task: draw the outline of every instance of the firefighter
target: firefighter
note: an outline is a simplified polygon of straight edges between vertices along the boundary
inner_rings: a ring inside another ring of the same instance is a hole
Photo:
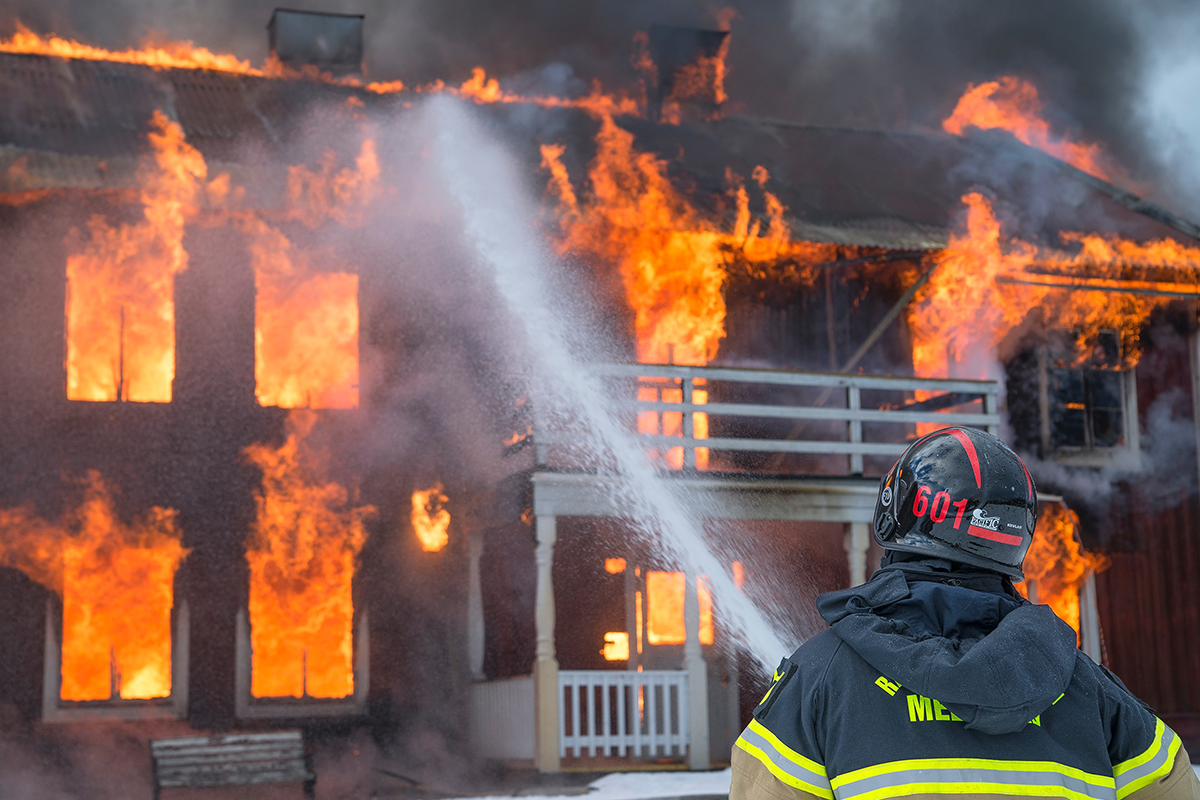
[[[1034,534],[1037,506],[1035,486],[1021,459],[996,437],[974,429],[950,427],[915,441],[880,482],[872,533],[885,552],[880,569],[862,586],[821,595],[816,607],[830,628],[807,641],[775,670],[772,684],[733,748],[731,800],[854,800],[958,794],[986,797],[1200,799],[1200,785],[1178,736],[1114,676],[1077,649],[1075,632],[1046,606],[1028,603],[1013,587]]]

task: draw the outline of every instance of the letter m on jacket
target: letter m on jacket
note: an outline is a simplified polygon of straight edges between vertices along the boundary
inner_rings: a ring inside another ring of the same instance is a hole
[[[907,697],[907,702],[910,722],[925,721],[932,721],[934,717],[932,702],[930,698],[910,693]]]

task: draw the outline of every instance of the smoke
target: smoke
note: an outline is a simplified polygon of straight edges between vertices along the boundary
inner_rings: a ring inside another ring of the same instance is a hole
[[[545,0],[515,0],[501,4],[470,0],[308,0],[293,5],[308,9],[366,14],[366,60],[371,77],[418,83],[435,80],[462,81],[476,64],[520,87],[581,91],[595,78],[610,86],[632,85],[638,76],[629,62],[632,34],[654,23],[715,27],[722,4],[734,8],[727,85],[733,110],[812,123],[883,128],[935,129],[967,85],[1014,73],[1036,84],[1055,127],[1098,142],[1128,169],[1141,186],[1159,187],[1161,196],[1200,217],[1195,90],[1200,81],[1200,58],[1193,47],[1200,29],[1200,10],[1182,0],[1132,3],[1127,0],[1066,0],[1051,4],[1030,0],[981,5],[942,0],[903,4],[864,0],[833,4],[816,0],[754,0],[747,2],[640,0],[566,4]],[[78,0],[2,0],[0,15],[9,27],[19,20],[39,31],[53,31],[109,47],[134,46],[150,36],[189,40],[261,63],[267,54],[266,24],[278,0],[115,0],[101,4]]]

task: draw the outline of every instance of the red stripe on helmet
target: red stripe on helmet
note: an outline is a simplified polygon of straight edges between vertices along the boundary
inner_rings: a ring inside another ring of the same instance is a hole
[[[1028,492],[1028,500],[1033,501],[1033,482],[1026,466],[1023,461],[1018,457],[1019,460],[1025,472],[1027,478]]]
[[[967,534],[977,537],[1005,544],[1014,545],[1020,545],[1024,539],[1020,536],[990,530],[976,525],[969,525]]]
[[[982,488],[981,473],[977,453],[972,441],[966,433],[957,429],[948,429],[946,432],[958,440],[964,448],[967,454],[973,469],[975,479],[977,483],[977,488]]]

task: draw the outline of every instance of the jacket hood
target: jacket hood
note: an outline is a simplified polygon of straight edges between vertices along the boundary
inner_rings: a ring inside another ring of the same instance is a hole
[[[951,570],[949,563],[930,559],[912,563],[893,563],[876,572],[867,584],[819,596],[817,609],[839,637],[873,667],[914,693],[937,699],[964,721],[966,728],[993,734],[1017,732],[1061,697],[1070,682],[1076,662],[1076,633],[1046,606],[1034,605],[1020,597],[1002,576],[985,571]]]

